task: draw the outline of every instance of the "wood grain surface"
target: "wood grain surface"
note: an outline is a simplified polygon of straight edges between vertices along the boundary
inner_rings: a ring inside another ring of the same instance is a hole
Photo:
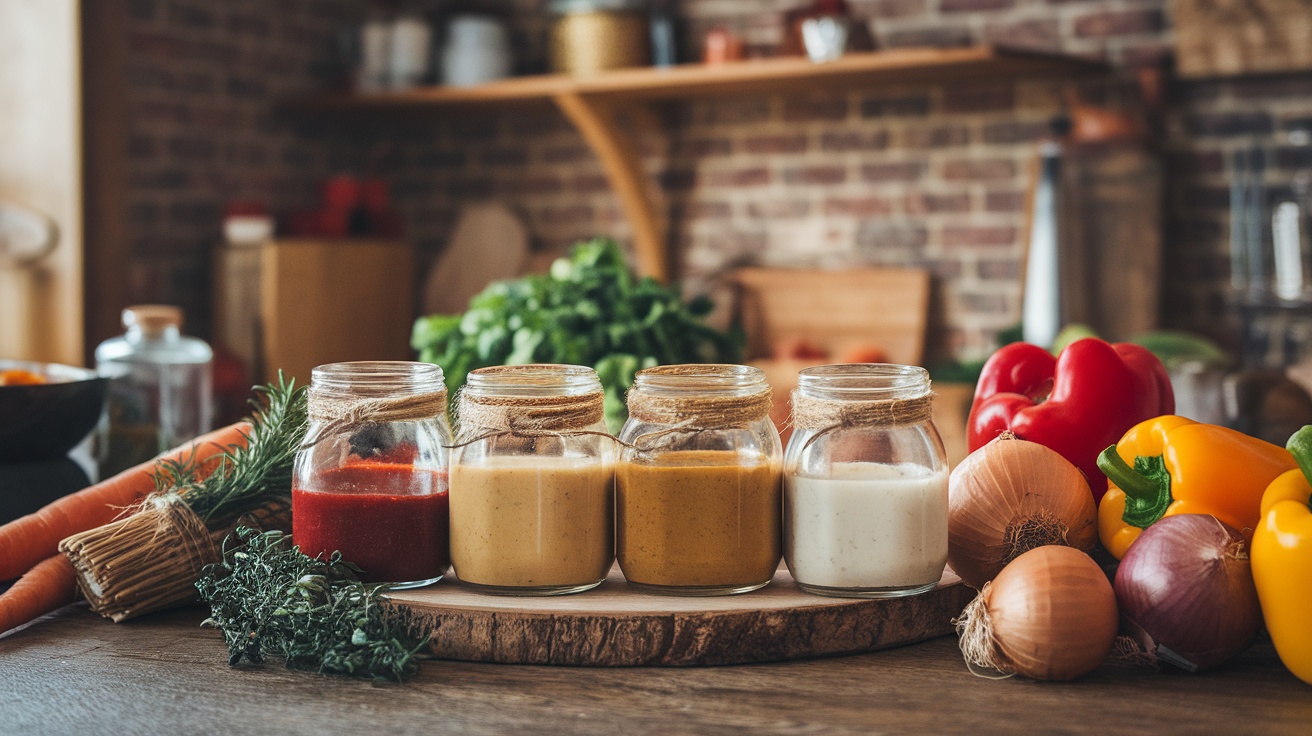
[[[1312,33],[1312,0],[1173,0],[1171,4],[1178,72],[1183,77],[1201,77],[1303,70],[1312,69],[1312,46],[1306,42]]]
[[[452,579],[424,589],[393,592],[392,599],[433,620],[432,649],[438,657],[468,661],[525,664],[624,666],[688,666],[764,662],[871,651],[921,641],[951,633],[951,621],[973,597],[973,592],[949,571],[936,589],[920,596],[885,599],[850,599],[816,596],[800,590],[782,565],[769,586],[746,595],[709,597],[679,597],[644,594],[627,587],[617,565],[605,582],[591,591],[575,595],[551,597],[511,597],[484,595]]]
[[[407,90],[362,94],[329,94],[288,100],[284,107],[301,114],[318,114],[325,111],[364,111],[518,104],[542,101],[561,95],[580,95],[596,100],[623,102],[637,100],[777,94],[822,89],[875,89],[882,86],[994,80],[1007,77],[1065,75],[1103,71],[1106,64],[1094,60],[1065,55],[984,45],[964,48],[899,48],[846,54],[832,62],[817,65],[802,57],[776,57],[713,65],[693,63],[664,68],[646,67],[625,68],[585,75],[560,74],[519,76],[471,87],[423,86]]]
[[[965,668],[953,637],[869,654],[783,663],[701,668],[569,668],[426,661],[417,677],[402,685],[383,685],[286,670],[279,664],[229,666],[220,634],[197,626],[206,614],[197,608],[147,616],[127,624],[112,624],[75,605],[0,639],[0,732],[7,734],[423,734],[633,735],[638,734],[1029,734],[1306,734],[1312,719],[1312,689],[1285,672],[1268,642],[1261,642],[1219,671],[1199,676],[1106,665],[1077,683],[994,681],[973,677]]]

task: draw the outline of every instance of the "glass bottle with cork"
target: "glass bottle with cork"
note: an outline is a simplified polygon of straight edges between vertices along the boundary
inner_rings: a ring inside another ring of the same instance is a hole
[[[448,449],[451,437],[446,417],[447,398],[442,369],[436,365],[403,361],[368,361],[320,365],[313,370],[308,400],[310,424],[306,441],[296,456],[292,498],[294,540],[308,556],[341,552],[342,558],[361,567],[364,581],[392,583],[395,588],[421,587],[441,580],[449,566],[448,531]]]
[[[722,595],[743,593],[767,586],[776,571],[781,554],[780,438],[769,416],[772,392],[760,368],[737,365],[670,365],[639,370],[628,396],[629,417],[618,438],[625,444],[617,471],[617,557],[628,583],[642,591],[680,595]]]
[[[575,593],[594,588],[606,578],[614,560],[614,440],[605,430],[602,387],[596,372],[584,366],[542,364],[482,368],[471,372],[457,402],[458,434],[451,475],[451,544],[453,567],[460,580],[489,593],[512,595],[554,595]]]
[[[95,350],[96,370],[108,379],[107,410],[98,433],[98,457],[101,477],[115,474],[209,431],[213,420],[212,373],[213,351],[203,340],[182,335],[183,313],[179,307],[166,305],[136,305],[124,309],[121,320],[126,334],[104,341]]]

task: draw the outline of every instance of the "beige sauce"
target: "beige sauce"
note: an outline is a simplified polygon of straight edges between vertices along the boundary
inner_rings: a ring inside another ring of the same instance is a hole
[[[506,588],[566,588],[596,584],[606,577],[614,559],[613,465],[600,463],[596,459],[527,456],[491,458],[474,465],[455,463],[450,472],[450,540],[452,564],[459,579],[473,584]]]
[[[660,454],[648,463],[628,461],[617,465],[617,556],[627,580],[639,584],[676,587],[739,587],[763,584],[771,579],[781,558],[781,479],[779,466],[762,459],[758,465],[743,466],[743,455],[726,451],[677,451]]]

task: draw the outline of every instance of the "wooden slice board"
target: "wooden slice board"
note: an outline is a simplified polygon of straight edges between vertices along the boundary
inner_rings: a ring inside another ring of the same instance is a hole
[[[782,564],[769,587],[744,595],[719,597],[679,597],[642,594],[627,587],[617,565],[599,588],[580,594],[556,597],[505,597],[482,594],[450,578],[429,588],[394,592],[390,598],[433,620],[432,651],[441,658],[469,661],[528,664],[604,666],[693,666],[765,662],[864,652],[909,644],[952,633],[951,621],[973,597],[974,592],[949,570],[934,590],[918,596],[886,599],[840,599],[813,595],[800,590]]]

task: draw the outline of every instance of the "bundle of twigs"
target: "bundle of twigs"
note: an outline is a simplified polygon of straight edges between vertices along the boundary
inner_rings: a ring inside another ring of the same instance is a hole
[[[190,461],[162,461],[155,473],[157,490],[125,518],[64,539],[58,548],[72,561],[79,587],[95,611],[118,622],[197,598],[195,584],[205,566],[222,560],[222,540],[238,525],[287,530],[290,523],[290,501],[294,458],[307,429],[305,390],[280,380],[278,385],[261,388],[268,402],[253,414],[248,445],[224,451],[217,464],[202,468]]]

